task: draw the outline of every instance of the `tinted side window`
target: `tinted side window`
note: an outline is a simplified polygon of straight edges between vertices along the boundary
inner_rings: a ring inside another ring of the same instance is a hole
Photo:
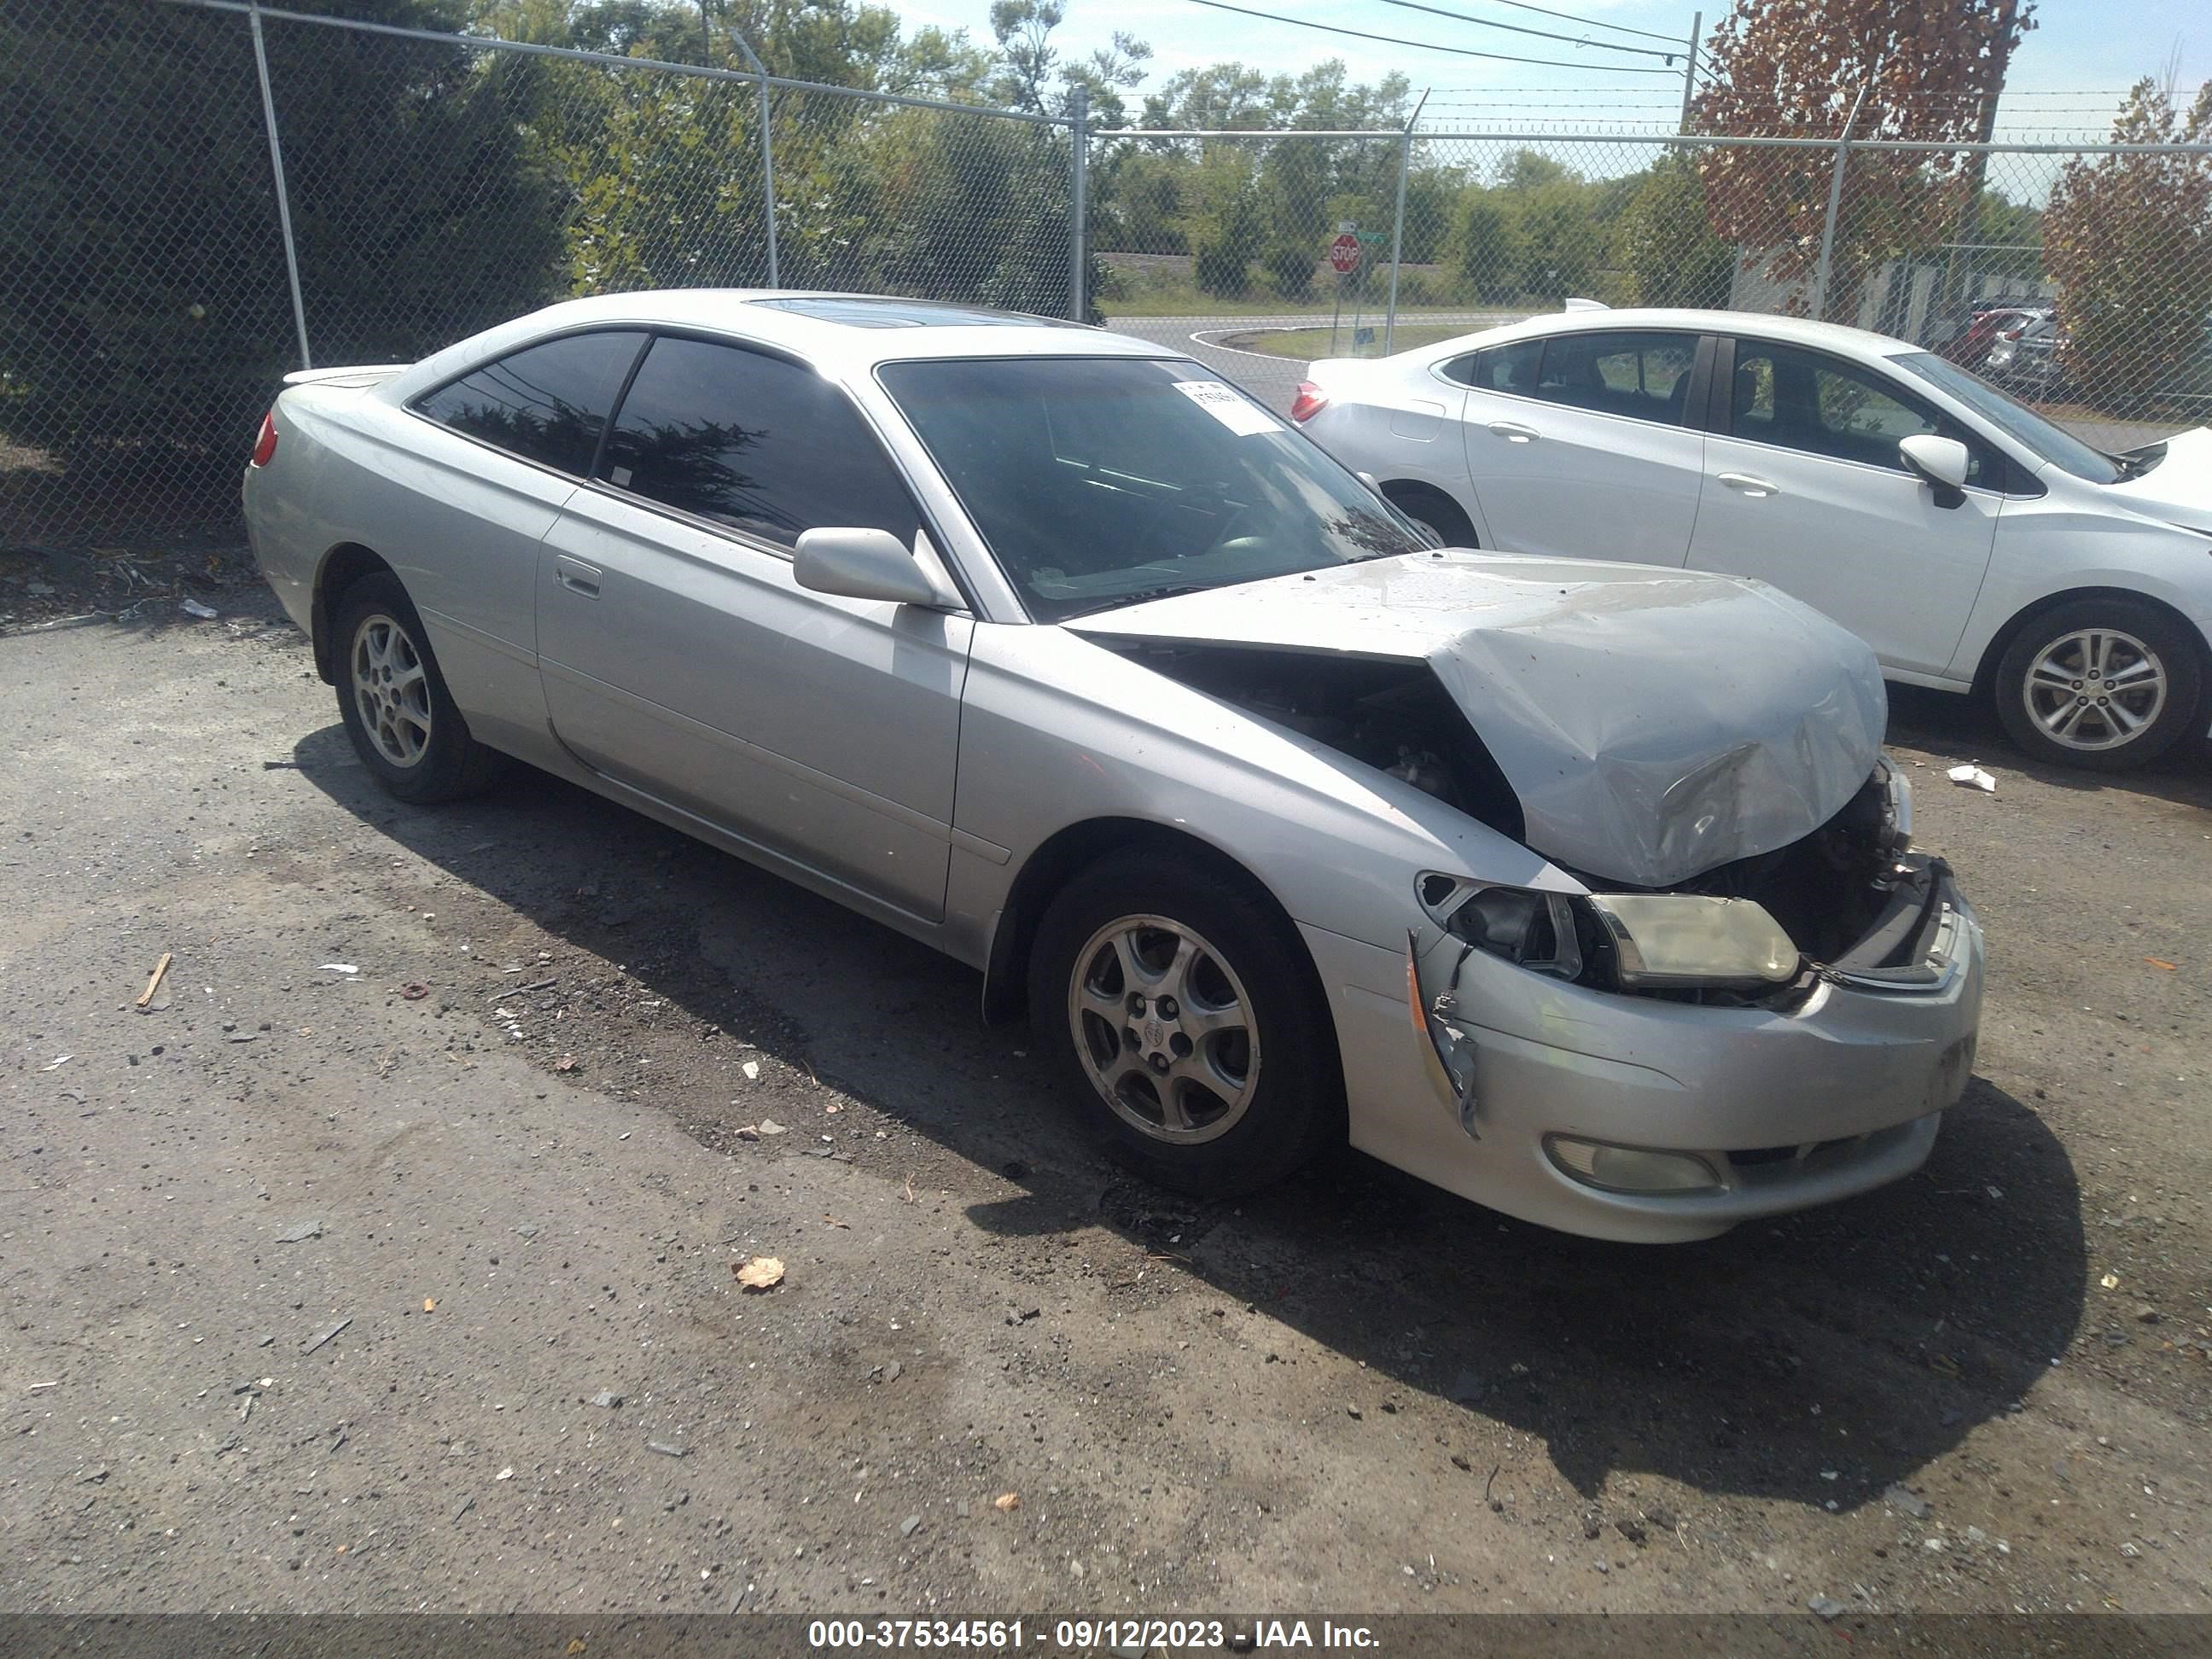
[[[1561,335],[1547,339],[1535,395],[1546,400],[1609,414],[1669,424],[1680,423],[1698,343],[1696,336],[1664,332],[1623,331]]]
[[[1532,394],[1535,385],[1544,343],[1538,338],[1490,348],[1450,361],[1441,371],[1449,379],[1484,390]]]
[[[805,530],[828,526],[882,528],[911,545],[919,526],[917,509],[880,447],[841,390],[799,364],[740,348],[664,336],[656,339],[625,397],[606,451],[602,475],[619,488],[787,546]]]
[[[1901,439],[1923,433],[1966,441],[1969,453],[1968,483],[2002,488],[2002,464],[1983,445],[1877,373],[1808,351],[1748,341],[1737,343],[1731,404],[1731,431],[1735,435],[1832,458],[1907,473],[1898,448]]]
[[[533,346],[500,359],[418,399],[416,409],[442,425],[556,470],[580,476],[588,472],[602,428],[645,336],[635,332],[603,331],[571,336]]]

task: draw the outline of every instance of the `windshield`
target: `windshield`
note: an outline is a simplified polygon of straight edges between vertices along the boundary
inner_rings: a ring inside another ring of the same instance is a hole
[[[1917,352],[1893,356],[1891,362],[1960,400],[2037,456],[2084,480],[2101,484],[2115,483],[2127,475],[2124,465],[1963,368],[1932,354]]]
[[[1425,548],[1428,538],[1308,441],[1234,388],[1189,362],[1121,358],[912,361],[883,366],[878,374],[1038,621],[1053,622],[1175,592],[1213,588]]]

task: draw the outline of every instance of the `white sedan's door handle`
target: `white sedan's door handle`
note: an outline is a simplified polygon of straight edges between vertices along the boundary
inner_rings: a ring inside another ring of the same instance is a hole
[[[599,597],[601,572],[597,568],[562,554],[556,557],[555,570],[556,580],[566,589],[582,597],[595,599]]]
[[[1502,420],[1487,423],[1487,428],[1492,434],[1506,439],[1510,442],[1525,444],[1537,438],[1540,434],[1534,428],[1515,422]]]
[[[1717,481],[1753,498],[1762,498],[1778,494],[1777,486],[1768,481],[1753,475],[1737,472],[1723,472],[1717,475]]]

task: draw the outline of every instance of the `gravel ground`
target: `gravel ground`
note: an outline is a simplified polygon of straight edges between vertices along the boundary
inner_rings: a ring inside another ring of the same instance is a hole
[[[2212,955],[2212,787],[2203,755],[2123,782],[2033,771],[1942,699],[1899,696],[1894,746],[1917,769],[1921,840],[1954,860],[1986,924],[1992,962],[1980,1071],[1921,1175],[1862,1200],[1672,1250],[1595,1245],[1510,1222],[1348,1153],[1258,1201],[1188,1206],[1118,1176],[1073,1132],[1025,1032],[980,1028],[975,975],[775,879],[534,773],[456,808],[405,810],[370,786],[296,633],[245,589],[216,590],[219,622],[152,605],[129,619],[0,637],[0,905],[6,1204],[0,1211],[0,1606],[10,1609],[1135,1611],[1298,1610],[1742,1611],[2212,1610],[2205,1433],[2212,1361],[2206,1001]],[[1999,775],[1994,798],[1950,787],[1937,769],[1973,756]],[[753,1255],[784,1263],[781,1285],[750,1292],[732,1269]],[[149,1012],[132,1006],[163,952],[174,959]]]

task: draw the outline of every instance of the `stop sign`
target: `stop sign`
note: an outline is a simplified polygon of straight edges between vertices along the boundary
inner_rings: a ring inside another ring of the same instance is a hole
[[[1330,244],[1328,253],[1328,261],[1334,270],[1340,275],[1348,275],[1358,267],[1362,255],[1361,246],[1356,235],[1347,233],[1337,236]]]

